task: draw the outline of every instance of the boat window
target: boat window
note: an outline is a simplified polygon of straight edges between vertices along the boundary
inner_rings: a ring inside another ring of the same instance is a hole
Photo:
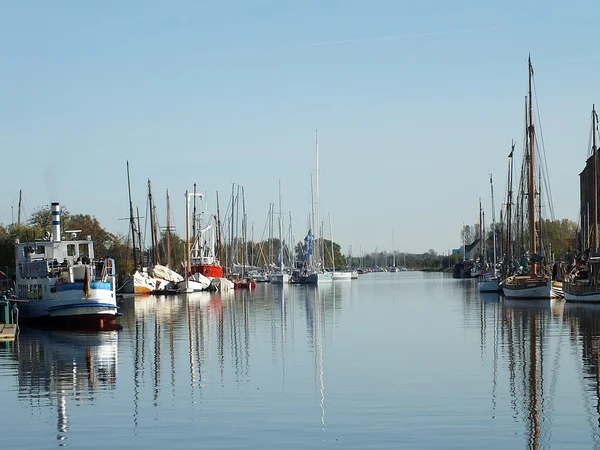
[[[67,255],[70,256],[75,256],[75,244],[68,244],[67,247]]]
[[[45,254],[45,246],[41,245],[36,247],[36,254]]]
[[[89,256],[89,253],[88,244],[79,244],[79,256],[82,257],[85,255],[85,256]]]

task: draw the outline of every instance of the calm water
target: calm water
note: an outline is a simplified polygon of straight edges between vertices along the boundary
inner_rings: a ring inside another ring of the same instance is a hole
[[[241,292],[223,298],[202,294],[129,300],[122,304],[122,331],[85,334],[24,329],[15,344],[0,344],[0,449],[85,448],[142,448],[146,449],[217,448],[456,449],[555,448],[581,449],[600,448],[599,352],[600,307],[576,307],[561,303],[504,301],[494,294],[481,298],[473,280],[454,280],[442,274],[403,273],[372,274],[324,288],[259,286],[255,293]]]

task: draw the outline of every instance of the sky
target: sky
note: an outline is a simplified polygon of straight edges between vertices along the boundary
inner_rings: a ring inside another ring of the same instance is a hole
[[[109,232],[126,233],[128,212],[126,162],[130,163],[133,201],[145,215],[148,178],[152,181],[161,226],[166,222],[165,190],[170,190],[172,215],[178,234],[185,231],[185,193],[196,183],[207,199],[207,208],[214,213],[216,192],[225,211],[233,183],[244,186],[248,216],[256,240],[262,236],[270,202],[278,203],[278,182],[281,178],[284,214],[292,213],[294,236],[303,239],[311,206],[311,175],[315,175],[315,130],[319,129],[321,218],[325,221],[325,238],[329,238],[329,213],[333,237],[347,254],[392,249],[392,233],[397,252],[446,252],[461,245],[460,227],[479,221],[479,198],[491,220],[489,174],[493,174],[497,211],[505,196],[508,156],[512,138],[517,142],[515,162],[521,161],[524,130],[524,98],[527,92],[527,57],[531,53],[539,112],[538,132],[542,132],[556,218],[578,219],[579,175],[588,152],[591,107],[599,98],[600,50],[595,43],[599,2],[517,1],[493,2],[467,1],[332,0],[98,1],[0,2],[0,144],[2,159],[0,223],[15,221],[19,190],[23,190],[25,216],[40,206],[59,200],[70,212],[94,215]]]

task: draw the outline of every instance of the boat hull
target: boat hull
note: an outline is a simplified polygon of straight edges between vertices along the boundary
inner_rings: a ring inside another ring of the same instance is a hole
[[[549,299],[556,295],[552,291],[552,282],[550,278],[537,278],[533,279],[527,276],[517,277],[513,276],[508,278],[503,284],[502,289],[505,297],[511,299],[520,299],[524,300],[533,299]]]
[[[574,285],[565,282],[563,285],[563,293],[565,301],[569,302],[592,303],[600,303],[600,286],[586,286]]]
[[[271,276],[270,281],[271,284],[275,284],[279,285],[288,284],[290,281],[290,275],[286,273],[276,273]]]
[[[336,281],[351,280],[352,278],[352,273],[350,272],[333,272],[332,277],[333,280]]]
[[[214,264],[192,264],[192,274],[198,273],[206,277],[211,278],[223,278],[223,269],[220,265]]]
[[[500,279],[496,277],[496,278],[485,279],[478,281],[478,290],[481,292],[500,292],[503,290],[500,286]]]
[[[82,289],[72,289],[55,292],[53,297],[36,300],[24,300],[18,303],[19,318],[26,321],[31,320],[72,321],[86,323],[113,322],[119,315],[115,292],[111,289],[97,289],[91,288],[87,297]],[[61,286],[69,287],[69,284]]]
[[[319,272],[321,273],[314,272],[316,273],[311,273],[308,277],[307,281],[309,284],[313,284],[328,283],[333,281],[333,274],[330,272]]]

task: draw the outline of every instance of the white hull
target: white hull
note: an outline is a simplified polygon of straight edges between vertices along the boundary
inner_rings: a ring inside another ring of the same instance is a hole
[[[189,278],[186,280],[177,283],[177,288],[181,291],[186,293],[199,292],[207,290],[211,283],[209,279],[200,274],[193,274],[196,279],[192,278]]]
[[[87,299],[82,289],[74,289],[65,291],[54,293],[52,297],[35,300],[29,300],[18,304],[19,312],[19,317],[26,319],[34,319],[66,317],[101,316],[117,316],[117,311],[116,296],[113,290],[105,289],[91,289]]]
[[[352,272],[349,272],[345,271],[343,272],[333,272],[332,277],[334,281],[348,280],[348,281],[352,279]]]
[[[358,275],[359,275],[357,270],[352,270],[351,273],[351,279],[358,279]]]
[[[521,285],[516,285],[505,282],[503,284],[503,292],[506,298],[513,299],[549,299],[553,297],[552,288],[552,282],[550,278],[548,278],[547,282],[543,284],[536,284],[534,283],[529,286]],[[508,281],[514,277],[509,277]]]
[[[125,281],[120,291],[121,293],[135,294],[150,295],[152,291],[165,289],[170,285],[170,281],[160,278],[151,277],[147,272],[142,272],[136,271],[133,276],[129,277],[129,279]]]
[[[498,292],[502,291],[499,278],[495,277],[497,278],[494,278],[484,279],[478,282],[478,288],[480,292]]]
[[[315,273],[310,274],[308,278],[308,283],[312,284],[329,283],[333,281],[333,276],[331,272],[325,272],[319,273],[315,272]]]
[[[289,284],[290,280],[290,275],[286,273],[280,273],[280,272],[272,275],[270,279],[270,283],[273,284],[281,285],[285,284]]]

